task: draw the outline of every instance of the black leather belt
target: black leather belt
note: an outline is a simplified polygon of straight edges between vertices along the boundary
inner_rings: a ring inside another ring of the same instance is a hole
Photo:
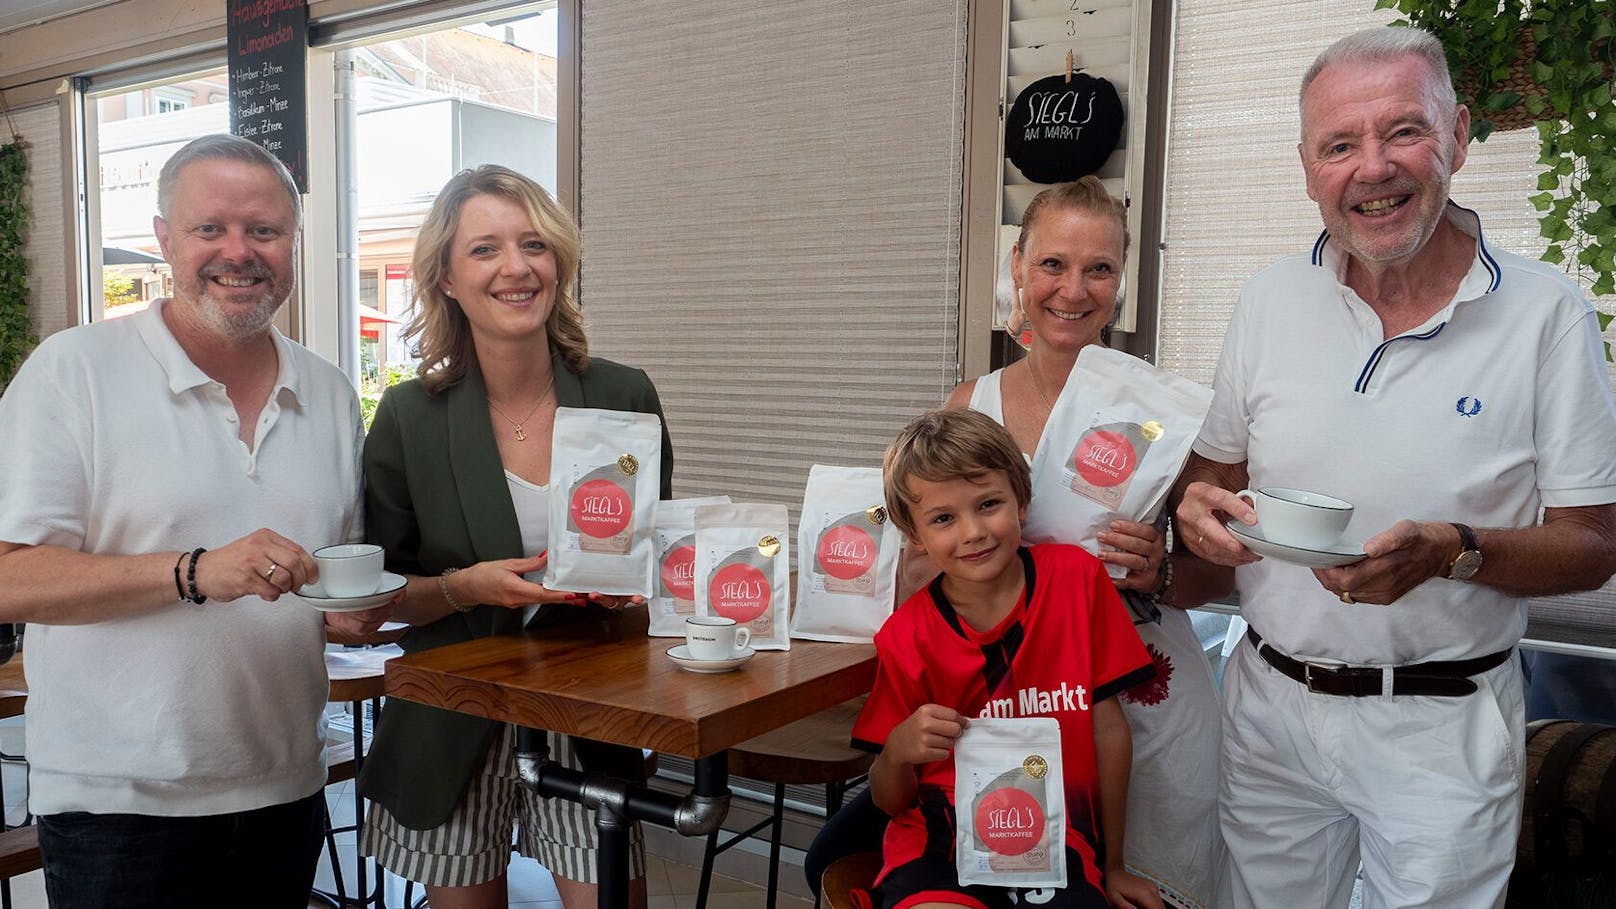
[[[1259,634],[1248,626],[1247,637],[1265,661],[1281,673],[1304,685],[1312,692],[1347,697],[1380,696],[1383,692],[1383,670],[1375,667],[1354,667],[1295,660],[1266,645]],[[1479,689],[1471,677],[1501,665],[1513,652],[1508,649],[1485,656],[1459,661],[1432,661],[1394,667],[1392,694],[1447,697],[1462,697],[1473,693]]]

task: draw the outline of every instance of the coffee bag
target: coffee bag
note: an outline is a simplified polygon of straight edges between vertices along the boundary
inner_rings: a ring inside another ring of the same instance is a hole
[[[1059,721],[1048,717],[971,719],[955,744],[956,863],[961,885],[979,884],[1006,887],[1066,887],[1067,879],[1065,839],[1065,803]]]
[[[556,410],[552,448],[548,546],[549,556],[542,584],[553,590],[651,597],[654,560],[652,536],[661,472],[661,423],[657,415],[611,410],[561,407]]]
[[[1211,404],[1212,390],[1123,353],[1092,345],[1082,350],[1052,411],[1032,463],[1033,496],[1022,535],[1029,542],[1059,542],[1079,545],[1096,554],[1101,550],[1096,536],[1118,518],[1151,524],[1159,515],[1171,488],[1183,466]],[[1106,565],[1113,578],[1126,574],[1122,566]]]
[[[695,512],[701,506],[730,503],[728,495],[682,499],[660,502],[656,510],[654,536],[657,572],[655,594],[648,603],[649,620],[648,634],[654,636],[684,637],[686,633],[685,619],[695,614],[696,603],[695,578],[696,547],[695,542]]]
[[[901,535],[887,518],[880,469],[814,465],[809,474],[798,531],[798,583],[791,635],[798,638],[840,642],[869,643],[893,609]]]
[[[785,506],[774,504],[703,505],[696,510],[696,614],[730,617],[751,630],[750,646],[758,650],[789,650],[789,582],[788,513]]]

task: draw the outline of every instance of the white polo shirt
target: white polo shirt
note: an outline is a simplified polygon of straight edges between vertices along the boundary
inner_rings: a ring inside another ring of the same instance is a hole
[[[0,402],[0,540],[115,555],[220,547],[266,525],[310,550],[358,535],[360,424],[353,388],[337,368],[275,333],[280,373],[257,426],[255,452],[239,440],[235,412],[224,389],[192,364],[162,321],[162,300],[141,314],[56,333],[29,357]],[[324,785],[323,711],[327,698],[322,615],[293,597],[271,603],[249,596],[230,603],[174,604],[140,616],[84,625],[30,625],[27,635],[27,748],[33,811],[44,814],[75,810],[187,817],[246,810],[305,797]]]
[[[1214,385],[1216,398],[1194,450],[1220,463],[1248,462],[1251,488],[1274,485],[1312,489],[1346,499],[1357,506],[1346,537],[1361,541],[1402,519],[1456,521],[1487,528],[1522,528],[1538,524],[1540,507],[1572,507],[1616,503],[1616,411],[1594,310],[1565,275],[1548,265],[1487,247],[1476,214],[1449,203],[1447,218],[1479,241],[1476,259],[1451,303],[1422,326],[1386,341],[1377,315],[1343,280],[1347,257],[1324,232],[1309,255],[1283,259],[1246,283],[1226,337]],[[1243,613],[1262,636],[1286,654],[1364,665],[1387,665],[1482,656],[1518,642],[1526,623],[1526,602],[1484,586],[1439,578],[1426,581],[1390,607],[1341,604],[1307,569],[1266,558],[1236,571]]]

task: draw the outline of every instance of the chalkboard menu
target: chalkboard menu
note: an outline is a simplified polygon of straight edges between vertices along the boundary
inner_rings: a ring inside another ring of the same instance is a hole
[[[289,169],[300,192],[307,192],[306,67],[307,29],[307,0],[228,0],[228,59],[231,105],[231,133],[254,141],[278,157]]]

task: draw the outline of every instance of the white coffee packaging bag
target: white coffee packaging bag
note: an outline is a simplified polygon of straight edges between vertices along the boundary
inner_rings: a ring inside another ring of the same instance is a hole
[[[548,545],[549,557],[542,584],[553,590],[651,597],[653,590],[653,529],[661,475],[661,421],[656,415],[612,410],[558,407],[555,416],[552,450]]]
[[[805,639],[868,644],[893,610],[897,569],[902,542],[900,534],[886,516],[881,469],[815,465],[810,469],[798,531],[798,578],[796,602],[792,617],[792,637]]]
[[[789,650],[789,574],[788,511],[783,504],[729,504],[697,507],[695,522],[696,560],[696,614],[728,617],[751,630],[750,646],[758,650]]]
[[[1008,887],[1066,887],[1067,879],[1065,839],[1065,802],[1059,723],[1052,717],[971,719],[955,744],[956,863],[961,885],[979,884]]]
[[[1212,390],[1124,353],[1093,345],[1083,348],[1053,408],[1032,464],[1033,497],[1022,532],[1029,543],[1056,542],[1080,545],[1095,555],[1101,550],[1096,536],[1118,518],[1151,524],[1158,516],[1211,406]],[[1126,574],[1121,566],[1106,565],[1113,578]]]
[[[685,638],[686,632],[685,619],[695,614],[696,603],[695,580],[696,545],[695,540],[695,516],[697,508],[708,505],[727,504],[731,501],[727,495],[681,499],[659,502],[656,510],[654,536],[654,549],[656,556],[656,591],[648,605],[649,618],[648,635]]]

